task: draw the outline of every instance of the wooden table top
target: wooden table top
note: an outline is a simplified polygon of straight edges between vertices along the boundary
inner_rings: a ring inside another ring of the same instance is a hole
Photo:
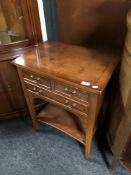
[[[89,87],[93,89],[100,92],[104,89],[110,78],[116,66],[119,61],[119,56],[115,55],[111,53],[105,53],[101,51],[94,50],[89,48],[71,45],[58,42],[47,42],[43,43],[40,43],[39,45],[29,49],[23,54],[13,61],[14,64],[20,67],[24,67],[24,68],[38,73],[42,75],[47,75],[52,78],[58,77],[58,78],[73,82],[73,83],[83,86],[88,89]],[[82,85],[82,82],[88,83],[86,85]],[[87,85],[89,83],[91,84]]]

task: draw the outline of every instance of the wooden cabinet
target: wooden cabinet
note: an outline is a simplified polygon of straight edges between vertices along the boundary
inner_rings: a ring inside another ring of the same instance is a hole
[[[20,82],[16,68],[16,67],[11,64],[11,61],[24,52],[25,52],[28,47],[33,47],[32,45],[36,44],[38,42],[42,41],[42,37],[41,33],[39,17],[37,2],[37,0],[3,0],[5,1],[0,1],[0,119],[5,119],[24,115],[26,110],[27,110],[26,106],[25,97],[24,97]]]

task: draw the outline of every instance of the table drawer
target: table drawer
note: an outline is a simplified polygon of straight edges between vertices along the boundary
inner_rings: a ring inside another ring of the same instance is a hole
[[[76,88],[73,88],[67,85],[62,84],[55,82],[55,91],[59,93],[62,93],[68,96],[76,98],[80,100],[82,100],[88,103],[88,94],[83,92],[80,90]]]
[[[31,91],[40,97],[46,97],[50,99],[51,100],[56,101],[56,102],[61,104],[68,108],[74,109],[78,111],[82,112],[86,114],[88,114],[88,105],[83,104],[75,101],[68,98],[66,98],[57,94],[47,90],[43,88],[41,88],[30,83],[26,82],[25,83],[26,89],[30,90]]]
[[[39,75],[36,75],[33,73],[25,71],[22,72],[24,78],[24,82],[25,80],[28,81],[29,81],[36,84],[39,84],[47,88],[51,88],[51,82],[48,78],[37,76]]]
[[[88,105],[83,105],[85,104],[79,103],[77,102],[64,97],[58,96],[57,99],[57,101],[69,108],[71,108],[84,113],[87,114],[88,114]]]
[[[27,90],[29,90],[37,95],[41,96],[39,95],[43,96],[47,96],[51,97],[51,96],[50,92],[52,91],[49,91],[46,89],[33,84],[30,82],[25,81],[25,86]]]

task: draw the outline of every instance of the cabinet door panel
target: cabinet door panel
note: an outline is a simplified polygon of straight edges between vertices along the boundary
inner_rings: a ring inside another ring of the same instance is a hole
[[[12,112],[12,107],[10,101],[8,97],[8,92],[5,90],[4,89],[2,81],[1,70],[0,68],[0,114]]]
[[[1,62],[0,67],[1,82],[2,84],[3,90],[2,90],[4,101],[5,99],[7,105],[7,102],[12,110],[13,111],[17,111],[22,109],[25,108],[25,100],[21,86],[17,71],[15,67],[9,62],[11,61],[7,61],[5,62]],[[4,104],[0,106],[4,106],[3,108],[5,108],[5,106]],[[1,101],[0,103],[2,103]]]

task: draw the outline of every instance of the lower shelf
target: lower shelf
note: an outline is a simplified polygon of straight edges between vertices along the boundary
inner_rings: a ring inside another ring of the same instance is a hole
[[[83,144],[85,144],[85,121],[77,117],[73,114],[59,107],[49,104],[47,105],[46,105],[44,109],[37,115],[37,120],[40,122],[46,123],[47,124],[69,135],[77,140]]]

